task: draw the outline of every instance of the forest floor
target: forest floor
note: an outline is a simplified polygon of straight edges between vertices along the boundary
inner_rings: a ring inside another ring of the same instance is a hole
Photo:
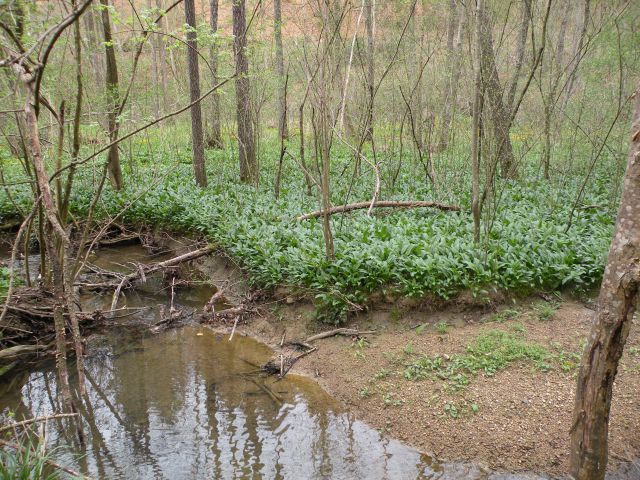
[[[358,417],[381,431],[446,461],[471,461],[497,471],[546,473],[554,476],[567,473],[569,457],[568,449],[576,378],[582,349],[588,333],[594,307],[577,301],[535,297],[490,311],[458,304],[439,311],[428,312],[391,305],[380,306],[360,315],[348,324],[349,328],[378,331],[365,338],[337,336],[315,341],[318,350],[296,362],[292,372],[313,377],[331,394],[342,402]],[[640,333],[634,323],[615,384],[610,427],[610,467],[640,458],[640,418],[637,408],[640,403]],[[285,331],[287,340],[301,339],[325,329],[312,319],[310,306],[296,303],[275,308],[272,314],[258,318],[239,328],[241,332],[255,337],[277,348]],[[414,379],[416,372],[425,374],[418,380]]]

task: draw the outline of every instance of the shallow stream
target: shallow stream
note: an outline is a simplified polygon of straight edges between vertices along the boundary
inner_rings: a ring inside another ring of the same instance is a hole
[[[171,301],[171,291],[159,277],[149,278],[144,288],[126,291],[117,306],[145,307],[134,314],[116,315],[106,332],[88,339],[88,355],[86,359],[87,396],[78,404],[83,434],[80,441],[74,422],[60,419],[47,422],[47,440],[58,462],[95,479],[362,479],[483,478],[475,467],[439,464],[428,456],[383,435],[362,422],[356,420],[310,379],[291,375],[280,381],[257,373],[255,365],[263,364],[273,354],[268,347],[249,338],[237,335],[232,339],[195,324],[153,335],[148,327],[159,320],[162,308],[167,309]],[[50,363],[0,381],[0,415],[20,419],[48,415],[62,411],[55,370]],[[102,268],[128,270],[127,262],[152,260],[139,245],[103,250],[91,261]],[[176,289],[174,304],[177,309],[201,308],[214,291],[212,286],[202,285]],[[83,309],[108,308],[111,295],[83,296]]]

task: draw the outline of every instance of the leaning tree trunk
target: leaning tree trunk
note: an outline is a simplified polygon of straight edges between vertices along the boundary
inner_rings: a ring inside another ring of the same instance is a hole
[[[196,31],[195,9],[194,0],[184,0],[185,14],[185,19],[189,29],[187,33],[187,54],[189,78],[190,100],[193,105],[190,109],[191,115],[193,161],[193,165],[196,184],[201,187],[206,187],[207,181],[205,167],[203,134],[201,105],[198,101],[200,96],[199,70]]]
[[[571,473],[576,480],[604,480],[608,456],[608,426],[613,386],[618,366],[640,297],[640,98],[640,86],[636,93],[636,102],[624,186],[614,234],[602,283],[596,311],[588,343],[583,354],[578,380],[571,432]]]
[[[278,111],[278,128],[279,138],[284,139],[288,138],[288,128],[286,114],[286,98],[285,75],[284,60],[282,38],[282,17],[281,0],[274,0],[274,34],[275,46],[276,66],[278,81],[278,103],[277,107]]]
[[[209,147],[214,148],[223,148],[221,130],[220,107],[220,94],[216,90],[211,96],[211,116],[210,118],[211,126],[207,131],[207,138],[206,142]],[[218,83],[218,48],[216,36],[218,29],[218,0],[210,0],[210,26],[211,32],[214,36],[213,43],[210,49],[210,61],[211,73],[214,84]]]
[[[108,168],[110,177],[113,187],[117,190],[121,189],[123,185],[123,181],[120,163],[118,144],[114,143],[118,138],[119,127],[118,112],[120,105],[119,85],[117,65],[111,30],[109,0],[99,0],[102,7],[101,14],[103,29],[106,64],[106,75],[105,73],[107,96],[107,107],[108,111],[107,118],[108,129],[110,143],[113,144],[108,151]]]
[[[251,112],[250,85],[248,75],[248,60],[246,54],[246,23],[245,0],[233,0],[233,20],[234,52],[236,67],[236,81],[237,124],[240,173],[241,182],[256,183],[258,178],[258,172]]]

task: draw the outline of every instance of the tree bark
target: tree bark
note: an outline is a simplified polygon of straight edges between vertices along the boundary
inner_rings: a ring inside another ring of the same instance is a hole
[[[276,71],[278,79],[278,103],[277,107],[278,129],[279,138],[284,139],[288,138],[288,128],[286,114],[286,100],[285,77],[284,59],[282,37],[282,17],[281,0],[274,0],[274,35],[275,45],[276,67]]]
[[[549,90],[547,93],[546,100],[543,92],[544,114],[544,135],[543,166],[544,178],[549,181],[550,175],[551,152],[552,146],[552,126],[556,108],[558,89],[564,76],[564,56],[566,32],[571,6],[571,2],[566,2],[565,10],[558,34],[558,40],[555,53],[555,59],[553,59],[549,68]]]
[[[367,34],[367,46],[366,50],[367,64],[367,102],[366,123],[365,138],[373,142],[374,94],[375,96],[374,75],[375,75],[374,62],[374,0],[366,0],[364,15],[365,15],[365,26]]]
[[[223,148],[223,144],[221,130],[220,107],[220,95],[217,91],[212,94],[211,103],[211,116],[210,118],[211,126],[207,131],[207,137],[206,142],[209,147],[218,149]],[[213,43],[210,49],[210,66],[214,84],[218,84],[218,48],[216,35],[218,30],[218,0],[210,0],[210,15],[209,19],[211,32],[214,36]]]
[[[481,28],[480,13],[483,7],[483,0],[477,0],[476,9],[475,53],[474,64],[474,91],[471,152],[472,162],[472,212],[474,224],[474,241],[477,245],[480,240],[480,224],[481,216],[479,196],[480,154],[480,127],[481,105],[482,101],[481,96],[481,49],[480,44]]]
[[[496,148],[496,160],[500,162],[502,175],[507,178],[514,178],[517,174],[515,167],[512,145],[509,134],[511,125],[511,112],[507,110],[503,100],[503,88],[500,81],[496,64],[492,35],[492,26],[486,6],[482,1],[482,9],[478,12],[480,25],[481,70],[491,112],[492,131]]]
[[[199,65],[198,61],[197,40],[195,10],[194,0],[184,0],[185,14],[185,19],[189,29],[187,32],[187,57],[188,65],[190,97],[191,103],[196,102],[200,96]],[[201,187],[206,187],[207,181],[205,166],[201,104],[198,102],[193,104],[190,109],[191,117],[191,130],[193,157],[193,167],[196,184]]]
[[[246,52],[246,11],[245,0],[233,0],[233,20],[234,52],[236,67],[236,78],[235,82],[236,90],[237,118],[237,132],[241,181],[248,183],[257,183],[258,177],[258,172],[255,148],[255,141],[251,113],[250,82],[248,76],[249,67]]]
[[[573,415],[574,421],[571,431],[571,473],[576,480],[604,480],[608,456],[608,426],[614,380],[640,296],[640,86],[636,93],[635,111],[631,131],[631,140],[622,196],[614,233],[605,270],[589,339],[583,355],[577,385],[576,397]]]
[[[168,111],[169,109],[167,93],[167,65],[165,44],[161,37],[155,39],[156,44],[157,62],[160,79],[161,96],[163,113]],[[164,30],[166,23],[164,17],[158,20],[157,24],[159,29]],[[156,7],[160,12],[163,8],[162,0],[156,0]]]
[[[507,93],[506,106],[505,105],[507,111],[511,112],[512,111],[518,84],[520,77],[525,55],[525,50],[529,28],[529,24],[531,21],[532,12],[531,5],[531,0],[524,0],[522,4],[522,17],[520,30],[518,40],[516,55],[516,62],[510,86]]]
[[[105,76],[106,82],[107,108],[108,110],[107,119],[109,138],[110,143],[117,141],[119,130],[119,121],[117,113],[120,105],[119,83],[117,65],[113,40],[111,30],[111,24],[109,10],[109,0],[99,0],[102,6],[101,15],[105,48],[106,68],[106,72]],[[122,188],[123,182],[118,145],[114,144],[108,151],[108,167],[110,179],[113,186],[117,191]]]
[[[451,135],[451,125],[456,106],[457,98],[457,90],[460,79],[460,74],[462,58],[462,44],[464,37],[466,8],[463,4],[457,14],[458,6],[457,0],[450,0],[450,14],[448,40],[448,52],[449,72],[447,89],[445,93],[442,123],[442,130],[439,145],[439,150],[447,149]],[[449,38],[451,38],[451,45],[449,49]]]

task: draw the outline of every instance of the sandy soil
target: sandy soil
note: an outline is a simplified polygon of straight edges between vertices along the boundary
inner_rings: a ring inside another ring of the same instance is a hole
[[[359,342],[353,338],[336,336],[315,342],[318,350],[297,362],[291,372],[312,376],[331,394],[348,406],[359,418],[394,437],[447,461],[471,461],[494,470],[513,472],[531,471],[555,476],[566,474],[568,467],[568,447],[578,359],[588,332],[593,311],[582,304],[572,301],[563,302],[549,319],[541,321],[536,299],[520,305],[517,317],[497,322],[495,313],[469,310],[461,307],[429,313],[389,306],[377,309],[354,320],[348,327],[363,330],[374,329],[381,333],[366,336],[368,342]],[[554,356],[551,371],[543,372],[527,362],[516,362],[493,376],[477,375],[461,390],[454,390],[450,384],[440,379],[415,381],[404,379],[404,365],[422,354],[450,356],[462,353],[480,335],[491,330],[502,330],[514,333],[527,342],[545,346]],[[611,466],[640,457],[640,414],[640,331],[633,325],[615,387],[610,428]],[[286,331],[286,340],[300,340],[324,328],[313,321],[309,306],[303,304],[281,305],[271,314],[257,318],[240,328],[241,333],[252,335],[277,347]],[[416,324],[426,324],[424,329],[415,329]],[[448,404],[455,407],[455,419]]]

